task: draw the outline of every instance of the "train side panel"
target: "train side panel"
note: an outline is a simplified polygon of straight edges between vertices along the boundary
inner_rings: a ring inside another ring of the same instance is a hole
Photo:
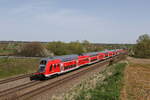
[[[98,56],[94,56],[90,57],[90,62],[93,63],[98,61]]]
[[[72,60],[70,61],[64,62],[63,65],[63,71],[71,70],[72,69],[77,67],[77,63],[76,60]]]
[[[99,53],[98,56],[99,61],[100,60],[104,60],[105,58],[105,54],[103,53]]]
[[[59,73],[61,71],[60,68],[60,62],[62,62],[58,59],[52,61],[48,61],[48,65],[47,63],[45,71],[45,76],[48,77],[51,75],[53,75]]]

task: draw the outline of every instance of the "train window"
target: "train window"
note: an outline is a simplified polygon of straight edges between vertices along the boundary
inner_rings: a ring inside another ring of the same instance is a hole
[[[49,71],[52,71],[52,67],[54,66],[50,65]]]
[[[56,66],[58,65],[54,64],[54,68],[58,67]]]
[[[38,72],[44,72],[45,70],[45,66],[40,66]]]
[[[45,65],[46,65],[47,61],[46,60],[42,60],[40,63],[40,64]]]
[[[96,59],[92,59],[91,62],[98,60]]]

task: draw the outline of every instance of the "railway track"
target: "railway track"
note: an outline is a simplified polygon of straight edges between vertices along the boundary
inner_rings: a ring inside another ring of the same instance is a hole
[[[32,74],[31,72],[31,74],[27,74],[14,77],[2,80],[0,80],[0,84],[3,84],[14,81],[28,77]]]
[[[44,81],[34,81],[24,84],[11,88],[8,89],[3,91],[0,91],[0,98],[2,97],[6,97],[6,95],[12,95],[11,100],[13,99],[14,100],[19,99],[23,100],[21,99],[26,99],[37,95],[41,93],[42,92],[48,91],[49,90],[66,82],[74,79],[81,76],[82,75],[88,72],[96,69],[97,67],[105,65],[109,63],[110,59],[104,61],[97,63],[98,64],[91,66],[93,67],[85,67],[87,68],[83,70],[73,74],[61,79],[61,78],[55,81],[49,83],[43,86],[35,88],[35,89],[25,92],[20,93],[17,91],[24,91],[26,89],[39,84],[43,82]],[[114,57],[114,59],[117,59],[117,57]],[[8,97],[7,100],[9,100]],[[50,81],[52,80],[47,80]],[[6,100],[5,98],[4,100]]]
[[[18,86],[11,88],[1,91],[0,92],[0,97],[3,97],[7,95],[15,93],[17,91],[19,91],[33,86],[39,84],[43,82],[44,81],[32,81],[25,84],[22,84]]]

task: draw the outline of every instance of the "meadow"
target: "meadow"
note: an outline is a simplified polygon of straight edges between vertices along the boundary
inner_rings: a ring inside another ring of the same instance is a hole
[[[37,58],[11,58],[7,57],[9,58],[0,58],[0,78],[4,78],[16,75],[31,73],[36,71],[38,67],[39,61],[39,59]]]

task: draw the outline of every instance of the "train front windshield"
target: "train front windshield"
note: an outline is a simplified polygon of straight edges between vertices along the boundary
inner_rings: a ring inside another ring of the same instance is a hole
[[[45,67],[47,62],[46,60],[42,60],[40,63],[39,69],[38,72],[44,72],[45,71]]]

